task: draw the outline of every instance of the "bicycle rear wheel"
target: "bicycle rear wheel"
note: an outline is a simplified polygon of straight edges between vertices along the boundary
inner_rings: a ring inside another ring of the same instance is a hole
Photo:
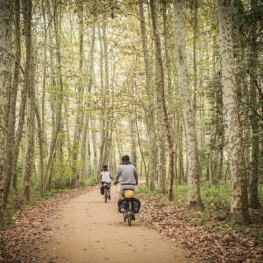
[[[107,190],[105,187],[104,192],[105,203],[107,203],[108,195],[108,188]]]
[[[132,215],[130,213],[128,216],[128,226],[131,226]]]

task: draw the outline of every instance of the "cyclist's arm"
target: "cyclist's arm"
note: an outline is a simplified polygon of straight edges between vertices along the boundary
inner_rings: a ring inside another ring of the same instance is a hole
[[[115,179],[115,183],[118,183],[119,178],[121,174],[120,168],[118,168]]]

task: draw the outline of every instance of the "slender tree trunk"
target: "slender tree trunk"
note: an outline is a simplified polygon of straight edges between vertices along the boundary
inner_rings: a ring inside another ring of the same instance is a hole
[[[7,154],[6,165],[7,163],[6,172],[6,178],[4,190],[4,204],[6,205],[10,189],[10,185],[12,180],[12,175],[14,159],[14,147],[15,135],[16,105],[18,89],[20,77],[20,67],[21,55],[20,36],[21,32],[20,31],[20,0],[16,0],[14,7],[15,7],[15,13],[14,17],[15,21],[15,60],[14,71],[13,84],[10,88],[9,97],[10,104],[9,107],[9,111],[7,121],[7,142],[6,146],[7,150]],[[19,208],[18,201],[18,191],[16,183],[12,185],[13,187],[12,191],[13,197],[13,205],[14,209]]]
[[[61,57],[60,36],[59,38],[60,31],[59,29],[61,22],[58,14],[59,6],[53,7],[54,11],[54,15],[52,17],[52,11],[50,6],[48,6],[49,10],[49,15],[50,19],[53,18],[54,32],[56,51],[56,57],[55,55],[56,60],[57,72],[53,71],[52,73],[57,76],[58,82],[54,78],[54,82],[59,84],[54,88],[58,89],[56,91],[57,94],[56,99],[56,103],[54,109],[54,126],[52,132],[52,138],[50,143],[49,154],[46,167],[45,173],[45,177],[48,178],[49,184],[51,183],[52,173],[50,173],[52,167],[58,144],[58,138],[61,131],[62,110],[63,100],[63,85],[61,67],[62,69],[61,61]],[[51,58],[54,56],[53,52],[51,52]],[[51,66],[54,67],[54,65]]]
[[[188,205],[190,209],[202,209],[203,207],[200,194],[200,171],[198,151],[197,139],[195,123],[195,117],[193,105],[192,100],[189,93],[189,89],[187,86],[188,73],[187,72],[187,64],[185,50],[184,28],[183,21],[183,11],[182,0],[174,0],[175,30],[175,38],[177,49],[177,58],[178,80],[178,84],[180,99],[182,106],[184,121],[186,138],[187,150],[188,179]]]
[[[83,55],[84,57],[83,45],[83,1],[81,0],[77,2],[78,15],[79,35],[79,75],[77,82],[77,95],[76,93],[77,99],[76,98],[77,104],[77,114],[75,124],[75,130],[73,142],[72,155],[72,168],[71,187],[72,189],[77,187],[77,180],[79,172],[79,162],[83,164],[84,160],[80,160],[81,154],[80,156],[79,152],[81,145],[81,134],[83,134],[83,123],[84,119],[83,114],[84,116],[83,107],[84,88],[83,77]]]
[[[247,188],[245,166],[241,138],[237,107],[234,66],[232,31],[231,16],[231,0],[219,0],[218,3],[219,38],[219,47],[221,59],[221,77],[223,100],[223,114],[225,127],[225,131],[227,143],[227,149],[231,178],[232,192],[231,196],[230,219],[237,222],[245,223],[249,223],[250,221],[248,210],[248,203]]]
[[[33,99],[33,103],[34,111],[36,116],[38,128],[38,134],[39,152],[39,157],[40,175],[40,195],[43,196],[44,196],[45,192],[44,181],[45,183],[44,176],[44,154],[43,135],[43,131],[42,127],[41,116],[39,112],[38,104],[35,103],[37,99],[35,93],[33,89],[32,93]]]
[[[94,55],[95,35],[96,29],[97,17],[96,0],[93,0],[92,4],[94,17],[93,18],[92,32],[91,39],[91,44],[89,54],[88,67],[87,88],[87,105],[88,109],[90,107],[89,96],[91,96],[91,90],[93,82],[94,74],[93,75],[94,61]],[[92,141],[93,143],[93,178],[94,176],[94,172],[97,168],[98,164],[96,143],[97,142],[92,140],[96,138],[95,132],[92,129],[90,136],[89,135],[87,139],[88,139],[88,160],[89,170],[87,171],[91,171],[91,157],[90,150]],[[92,120],[91,116],[87,116],[87,127],[88,125],[92,127]],[[90,137],[92,138],[89,140]]]
[[[134,117],[132,117],[130,121],[131,125],[130,127],[131,129],[131,158],[132,162],[136,167],[137,165],[137,159],[136,142],[136,121]]]
[[[111,143],[111,139],[110,128],[109,130],[111,120],[109,111],[107,108],[110,102],[108,98],[109,98],[109,89],[110,85],[109,76],[109,71],[108,50],[108,44],[107,33],[106,14],[106,10],[104,10],[104,17],[102,25],[103,39],[104,60],[105,84],[104,88],[105,100],[105,105],[104,112],[103,116],[105,120],[105,124],[103,127],[105,131],[104,144],[104,152],[103,150],[101,168],[103,164],[108,163],[109,157],[109,151]]]
[[[147,171],[146,165],[145,158],[142,148],[141,143],[140,130],[139,132],[138,117],[137,110],[135,109],[136,116],[135,119],[135,124],[137,133],[137,137],[138,145],[140,151],[142,162],[142,167],[141,169],[145,168],[144,169],[144,174],[146,177]],[[143,173],[141,172],[140,174],[142,175]]]
[[[156,138],[155,130],[156,126],[154,116],[154,102],[152,86],[152,73],[150,67],[150,58],[147,45],[147,38],[145,20],[143,2],[143,0],[139,0],[140,23],[141,34],[142,40],[142,44],[144,57],[144,61],[146,77],[146,86],[148,101],[146,108],[146,118],[148,137],[148,150],[150,158],[148,164],[148,172],[146,173],[147,177],[147,184],[151,192],[154,190],[154,183],[156,172],[157,155]]]
[[[196,97],[197,89],[197,63],[196,52],[197,52],[196,48],[196,44],[198,37],[198,21],[197,17],[198,9],[198,0],[193,0],[194,10],[194,27],[193,44],[193,74],[194,82],[193,87],[194,85],[193,98],[193,102],[194,114],[196,111],[196,107],[197,101]]]
[[[106,38],[106,28],[102,30],[105,35],[103,33],[101,36],[100,27],[98,23],[99,45],[100,43],[100,72],[101,92],[103,95],[101,113],[102,117],[100,123],[101,121],[101,130],[100,139],[99,154],[98,167],[96,167],[97,181],[98,183],[99,181],[99,172],[105,162],[104,157],[105,155],[107,139],[106,140],[107,132],[107,127],[108,121],[106,115],[106,109],[105,105],[106,101],[106,94],[105,73],[105,69],[104,65],[106,58],[105,60],[105,55],[104,55],[106,51],[103,49],[108,45],[104,43],[108,40],[104,39],[105,36]],[[106,27],[106,24],[107,23],[103,22],[102,27]],[[104,18],[106,17],[105,15]]]
[[[45,0],[42,0],[42,12],[44,31],[44,44],[45,42],[43,49],[44,49],[43,54],[44,52],[43,65],[43,79],[42,86],[41,113],[41,117],[40,115],[42,126],[42,132],[43,140],[42,144],[44,157],[43,164],[44,166],[45,164],[45,154],[47,150],[46,144],[45,127],[45,115],[46,111],[45,110],[46,90],[46,86],[47,66],[47,39],[48,33],[47,35],[46,9]],[[41,196],[44,196],[46,192],[46,180],[45,167],[43,167],[43,176],[41,173],[40,182],[40,192]],[[43,146],[43,142],[45,142],[44,144]]]
[[[257,92],[258,82],[258,73],[259,63],[258,54],[260,53],[257,42],[258,19],[256,15],[252,17],[251,36],[251,42],[249,62],[250,62],[249,68],[250,78],[250,95],[249,93],[250,101],[250,107],[252,108],[251,119],[251,127],[252,133],[251,137],[252,142],[251,155],[252,172],[250,177],[249,194],[249,206],[255,209],[261,206],[259,198],[258,188],[258,184],[260,172],[259,167],[259,156],[260,152],[259,145],[260,138],[259,133],[259,117],[258,117],[256,105],[259,105],[257,100],[258,96]],[[257,0],[251,0],[251,9],[256,10],[259,4]]]
[[[8,90],[10,86],[10,82],[11,68],[10,69],[11,53],[12,40],[11,37],[11,1],[1,0],[0,3],[1,8],[0,9],[0,55],[1,59],[0,76],[0,85],[1,89],[0,96],[0,230],[3,230],[5,227],[4,213],[5,209],[4,198],[4,182],[6,174],[5,161],[6,163],[6,141],[7,133],[6,135],[7,114],[8,94]]]
[[[162,107],[165,127],[166,129],[167,137],[169,152],[169,175],[170,179],[169,194],[168,196],[169,200],[173,200],[173,192],[174,170],[174,152],[172,139],[171,128],[165,101],[164,80],[164,76],[162,59],[161,54],[161,46],[159,34],[157,26],[155,10],[155,5],[153,0],[150,0],[151,14],[152,18],[153,36],[154,41],[155,45],[155,51],[156,59],[158,66],[159,75],[157,77],[157,83],[161,100]]]
[[[35,83],[34,78],[35,78],[34,69],[33,55],[32,32],[32,0],[22,0],[23,11],[25,34],[26,56],[25,79],[24,84],[27,90],[27,98],[26,117],[27,115],[26,122],[26,139],[25,156],[23,168],[23,194],[25,201],[30,201],[30,180],[32,175],[32,171],[34,159],[34,144],[35,122],[34,99],[35,99],[33,95],[35,91],[33,91]]]

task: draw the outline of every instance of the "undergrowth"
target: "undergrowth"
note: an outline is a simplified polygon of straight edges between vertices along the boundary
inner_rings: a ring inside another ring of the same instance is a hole
[[[160,209],[168,205],[173,207],[178,210],[177,217],[181,220],[190,223],[194,226],[202,226],[210,231],[225,234],[251,234],[255,236],[259,242],[263,242],[263,209],[249,209],[251,220],[251,225],[245,225],[237,224],[229,220],[231,190],[230,185],[225,184],[223,185],[218,184],[216,185],[202,185],[200,189],[201,198],[204,205],[204,211],[189,210],[187,207],[187,185],[175,186],[173,190],[174,196],[173,201],[169,201],[167,195],[160,195],[155,192],[150,192],[145,185],[139,187],[138,192],[138,196],[144,198],[150,198],[155,200],[155,207]],[[263,189],[259,188],[259,194],[261,203],[263,203]]]

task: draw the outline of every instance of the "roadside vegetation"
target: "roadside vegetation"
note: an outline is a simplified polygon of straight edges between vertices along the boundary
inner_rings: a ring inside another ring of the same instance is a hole
[[[216,185],[202,185],[200,190],[204,206],[204,211],[199,211],[189,210],[187,206],[187,185],[182,185],[174,187],[175,196],[173,201],[169,201],[165,196],[149,192],[145,186],[141,186],[138,190],[138,196],[142,202],[142,208],[139,217],[147,226],[158,230],[160,234],[167,235],[173,240],[179,241],[187,247],[189,255],[206,259],[210,262],[252,262],[257,263],[263,261],[263,209],[249,209],[250,216],[252,221],[250,225],[237,224],[229,220],[229,207],[231,192],[230,185],[217,183]],[[259,192],[261,203],[263,200],[263,187],[261,186]]]

